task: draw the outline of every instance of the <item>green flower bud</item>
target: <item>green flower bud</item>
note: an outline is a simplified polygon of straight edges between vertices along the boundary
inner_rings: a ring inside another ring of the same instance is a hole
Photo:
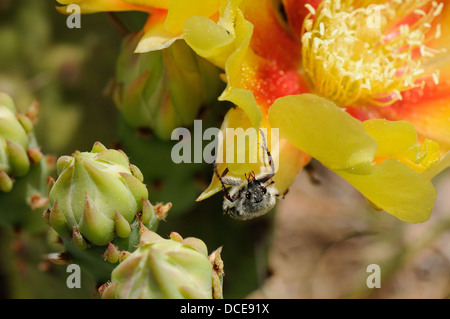
[[[56,229],[59,233],[67,235],[77,228],[82,236],[91,243],[100,246],[106,245],[115,238],[118,232],[121,238],[126,237],[124,228],[129,228],[135,217],[142,209],[142,200],[148,200],[148,192],[145,185],[135,177],[132,173],[128,159],[124,154],[116,150],[97,150],[97,146],[94,146],[94,152],[75,152],[72,157],[65,156],[59,159],[57,163],[59,176],[50,190],[50,200],[53,207],[50,213],[50,225]]]
[[[159,137],[163,139],[169,139],[174,128],[191,125],[198,114],[201,107],[215,101],[223,89],[223,84],[220,79],[218,68],[201,58],[182,40],[174,42],[168,49],[141,54],[137,54],[133,52],[143,34],[138,33],[129,35],[124,41],[116,70],[116,86],[114,96],[115,102],[128,124],[135,128],[149,128]]]
[[[206,244],[198,238],[189,238],[183,239],[178,233],[172,233],[169,239],[164,239],[152,231],[144,230],[141,234],[141,246],[116,267],[112,273],[111,281],[99,289],[103,298],[132,299],[180,299],[202,299],[221,298],[221,287],[212,287],[218,283],[217,263],[220,259],[220,251],[214,253],[208,258]]]
[[[141,226],[156,230],[159,220],[155,210],[148,200],[148,192],[146,186],[142,183],[143,177],[138,168],[130,164],[127,156],[121,151],[106,148],[98,142],[93,145],[92,152],[81,152],[77,151],[71,156],[61,156],[57,162],[58,179],[48,179],[51,208],[44,213],[44,218],[53,229],[57,231],[64,243],[66,253],[74,263],[78,264],[100,282],[108,280],[115,263],[119,261],[120,251],[132,251],[139,245],[139,231]]]
[[[23,176],[28,173],[31,164],[38,164],[43,156],[37,148],[33,149],[31,145],[33,138],[32,134],[33,126],[32,120],[23,114],[18,114],[13,101],[8,95],[0,92],[0,192],[8,192],[12,190],[14,178]]]

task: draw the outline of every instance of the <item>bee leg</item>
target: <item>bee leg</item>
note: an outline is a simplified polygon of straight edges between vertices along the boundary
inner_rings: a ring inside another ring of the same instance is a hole
[[[239,198],[241,196],[242,192],[240,189],[239,191],[234,194],[231,198],[231,200],[229,199],[232,203],[233,202]]]
[[[284,199],[287,194],[289,191],[289,189],[287,189],[284,193],[280,195],[281,194],[277,194],[276,197],[282,199]]]
[[[266,152],[268,160],[271,170],[267,175],[265,175],[259,179],[263,183],[271,179],[275,174],[275,167],[273,159],[271,154],[267,147],[266,140],[263,132],[260,128],[260,132],[263,140],[263,144],[262,149]],[[265,160],[265,156],[263,156],[263,161],[265,166],[266,165]]]
[[[264,175],[258,178],[258,180],[262,183],[264,183],[270,180],[275,174],[275,169],[274,165],[270,152],[267,150],[266,150],[268,155],[269,161],[270,167],[271,165],[271,172]]]
[[[219,179],[221,183],[224,194],[224,197],[228,199],[231,202],[233,202],[237,199],[233,199],[228,191],[228,190],[225,185],[223,181],[223,178],[228,172],[229,171],[228,168],[225,169],[221,175],[220,176],[218,172],[216,166],[214,166],[214,171],[216,175]]]
[[[261,136],[263,140],[263,146],[261,147],[266,153],[266,154],[263,155],[263,163],[265,167],[267,167],[266,164],[265,155],[266,157],[267,151],[268,151],[266,143],[265,136],[262,130],[263,129],[259,129]],[[259,139],[258,141],[258,147],[259,145]]]
[[[266,185],[261,187],[265,189],[271,185],[275,183],[275,181],[271,180],[270,183],[269,183]]]

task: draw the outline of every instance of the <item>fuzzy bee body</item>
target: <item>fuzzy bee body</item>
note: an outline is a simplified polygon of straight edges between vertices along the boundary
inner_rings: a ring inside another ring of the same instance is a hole
[[[244,220],[251,219],[268,213],[276,204],[276,197],[278,196],[278,192],[273,184],[266,187],[256,179],[249,182],[245,181],[239,186],[232,187],[229,191],[231,197],[236,197],[235,201],[231,201],[225,197],[224,198],[223,207],[224,213],[228,214],[235,219]]]

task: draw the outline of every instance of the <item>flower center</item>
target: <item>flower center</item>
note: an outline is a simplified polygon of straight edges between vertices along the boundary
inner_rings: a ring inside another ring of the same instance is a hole
[[[428,0],[394,0],[381,4],[369,4],[375,1],[359,0],[323,0],[316,11],[312,6],[306,5],[310,12],[304,21],[302,35],[302,55],[304,72],[316,93],[333,101],[340,106],[347,106],[357,102],[367,102],[379,105],[389,105],[402,98],[401,92],[425,85],[423,79],[431,75],[437,84],[439,75],[437,71],[426,71],[423,67],[423,60],[440,52],[426,46],[426,42],[440,36],[440,24],[432,29],[432,21],[442,12],[443,4]]]

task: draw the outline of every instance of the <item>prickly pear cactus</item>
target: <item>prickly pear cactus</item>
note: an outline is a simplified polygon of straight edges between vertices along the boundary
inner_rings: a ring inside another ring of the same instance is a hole
[[[222,298],[222,289],[223,263],[220,257],[221,247],[208,257],[206,244],[199,239],[191,237],[183,239],[178,233],[171,233],[170,239],[164,239],[152,231],[146,230],[140,234],[141,246],[114,269],[111,282],[102,286],[99,290],[104,299],[114,298],[119,299],[217,299]]]
[[[51,157],[47,156],[42,159],[39,164],[32,166],[29,171],[25,176],[16,179],[13,189],[7,193],[0,192],[0,224],[18,229],[22,229],[29,232],[37,232],[45,230],[46,226],[42,219],[42,210],[49,206],[49,201],[47,195],[47,186],[46,181],[48,176],[52,174],[53,168],[53,161]]]
[[[159,205],[155,207],[148,201],[148,192],[139,169],[130,163],[128,157],[121,151],[108,149],[97,141],[90,152],[76,152],[70,156],[63,156],[58,159],[57,164],[58,179],[49,179],[49,194],[51,209],[44,211],[44,219],[61,236],[66,251],[51,259],[56,263],[77,263],[89,273],[99,282],[104,282],[109,279],[110,274],[115,264],[129,252],[134,250],[139,242],[138,234],[142,226],[153,230],[157,227],[159,220],[165,217],[170,205]]]
[[[177,127],[191,125],[198,114],[201,107],[215,101],[223,88],[219,75],[219,69],[210,63],[196,55],[192,49],[182,40],[176,42],[166,49],[142,54],[133,53],[137,44],[142,37],[141,33],[127,35],[124,41],[116,68],[116,78],[117,84],[115,89],[114,98],[116,104],[120,110],[127,123],[134,128],[143,128],[150,129],[160,138],[166,140],[170,139],[172,131]]]
[[[13,186],[14,178],[23,176],[27,174],[32,164],[36,164],[40,162],[42,155],[37,148],[32,148],[30,144],[33,130],[33,123],[31,119],[25,115],[17,113],[13,100],[9,96],[4,93],[0,93],[0,192],[8,192],[12,190]]]

